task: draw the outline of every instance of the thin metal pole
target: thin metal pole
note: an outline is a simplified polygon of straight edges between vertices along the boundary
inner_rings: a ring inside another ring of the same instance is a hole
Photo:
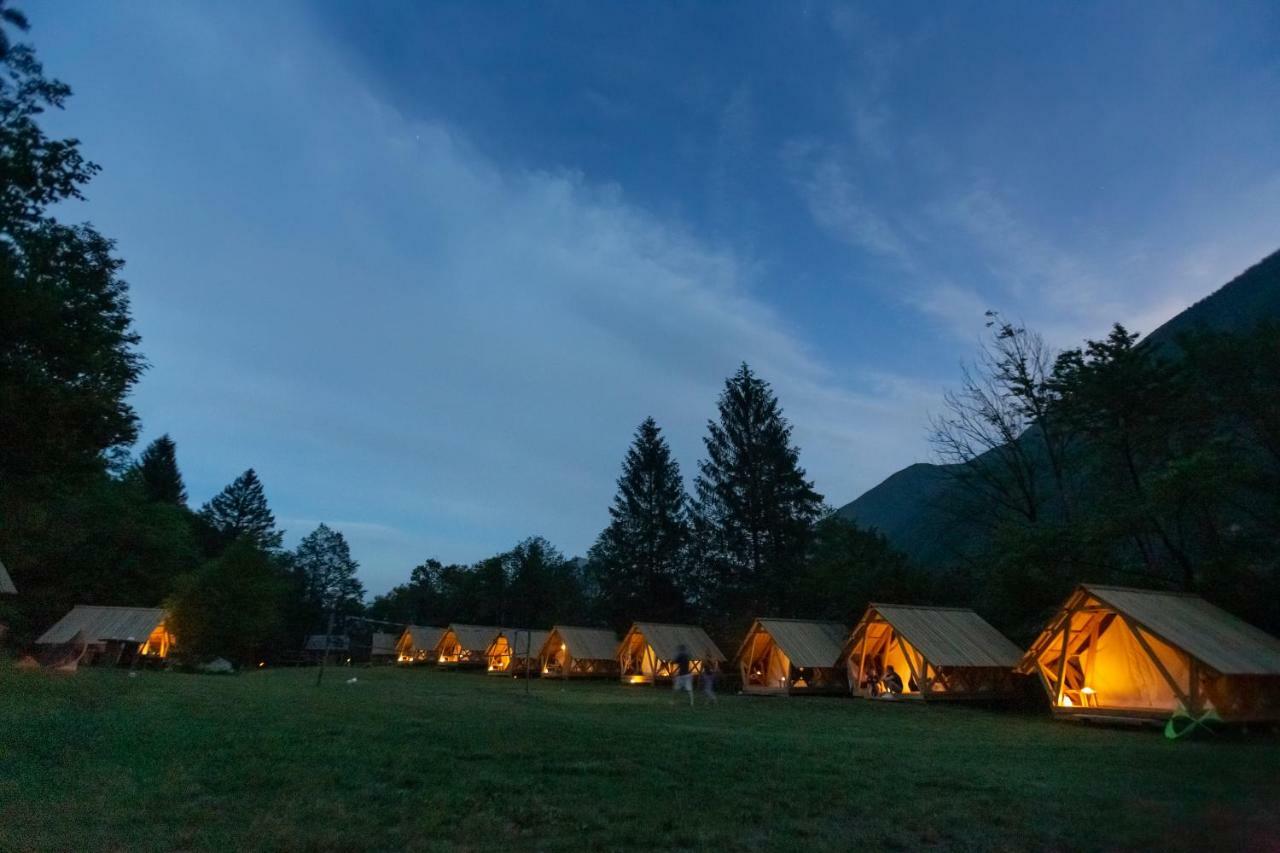
[[[324,641],[323,653],[318,672],[316,686],[319,687],[322,681],[329,651],[330,645],[330,640],[334,628],[335,610],[331,608],[329,614],[328,625]]]

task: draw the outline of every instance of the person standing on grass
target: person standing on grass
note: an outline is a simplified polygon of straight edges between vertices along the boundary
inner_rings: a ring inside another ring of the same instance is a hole
[[[672,705],[675,701],[675,694],[684,691],[688,693],[690,706],[694,706],[693,679],[690,658],[686,648],[682,643],[678,648],[674,662],[676,669],[676,673],[673,684],[673,690]]]
[[[702,688],[709,704],[718,702],[718,698],[715,691],[715,684],[718,673],[717,670],[718,663],[713,660],[706,660],[701,674]]]

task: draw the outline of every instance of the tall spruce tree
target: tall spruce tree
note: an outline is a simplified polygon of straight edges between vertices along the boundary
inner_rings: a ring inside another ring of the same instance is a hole
[[[803,562],[814,524],[823,512],[822,496],[815,492],[798,462],[799,450],[791,444],[791,429],[771,388],[744,363],[727,381],[718,401],[719,421],[708,421],[708,434],[704,440],[707,458],[700,463],[693,517],[704,576],[703,605],[735,623],[764,612],[788,614],[790,578]]]
[[[253,468],[247,470],[221,492],[202,507],[199,514],[214,534],[216,550],[220,551],[238,538],[246,538],[265,551],[273,551],[280,548],[284,532],[276,530],[274,516],[270,510],[262,484]]]
[[[176,444],[168,434],[164,434],[152,442],[142,453],[137,468],[144,491],[150,499],[185,507],[188,496],[176,459]]]
[[[626,454],[610,513],[611,523],[599,536],[589,555],[599,585],[600,613],[616,628],[623,628],[628,620],[639,617],[658,620],[679,619],[685,608],[685,587],[686,547],[689,541],[688,498],[684,489],[679,466],[652,416],[641,423]]]
[[[341,532],[335,530],[322,523],[311,533],[302,539],[293,555],[293,566],[301,577],[304,599],[316,615],[334,613],[340,616],[355,613],[361,609],[364,589],[357,576],[359,565],[352,557],[349,546]]]

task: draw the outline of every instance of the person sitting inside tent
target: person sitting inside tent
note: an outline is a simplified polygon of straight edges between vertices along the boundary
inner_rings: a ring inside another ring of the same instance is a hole
[[[879,671],[873,663],[868,669],[864,680],[861,686],[872,698],[879,694],[881,688]]]
[[[903,683],[901,678],[896,672],[893,665],[888,665],[881,680],[886,692],[893,697],[903,692]]]

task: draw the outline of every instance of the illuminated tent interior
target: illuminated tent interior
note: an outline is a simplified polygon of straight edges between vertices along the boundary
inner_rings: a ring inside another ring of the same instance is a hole
[[[618,673],[618,662],[616,656],[618,638],[614,632],[604,629],[556,625],[552,630],[543,644],[540,654],[542,676],[550,677],[571,678],[616,677]]]
[[[851,691],[855,696],[871,697],[884,694],[881,678],[890,665],[903,681],[903,698],[944,699],[981,699],[1011,695],[1015,689],[1014,672],[1023,652],[971,609],[872,604],[852,631],[841,652]]]
[[[847,688],[840,657],[842,644],[847,635],[847,629],[839,623],[772,618],[756,619],[736,655],[744,693],[784,695],[803,693],[844,692]]]
[[[682,645],[690,658],[691,672],[700,674],[709,664],[722,665],[727,661],[724,655],[701,627],[689,625],[643,622],[635,622],[618,645],[617,654],[622,682],[628,684],[650,684],[670,681],[676,674],[675,660]]]
[[[1162,720],[1180,709],[1196,717],[1212,710],[1222,721],[1280,721],[1280,641],[1195,595],[1087,584],[1077,587],[1022,659],[1020,670],[1038,675],[1056,715],[1067,717],[1127,717]]]
[[[85,662],[99,661],[117,663],[135,657],[159,660],[166,658],[174,646],[174,637],[165,627],[166,612],[161,608],[143,608],[77,605],[35,641],[39,645],[59,645],[68,643],[80,633],[88,644]]]
[[[468,667],[486,667],[488,663],[486,653],[492,643],[500,633],[511,629],[494,626],[483,626],[460,624],[452,624],[444,630],[436,647],[436,659],[439,666],[447,668]]]
[[[397,662],[405,664],[424,663],[436,663],[437,648],[444,633],[445,628],[410,625],[404,629],[396,643],[395,650]]]
[[[537,676],[541,669],[539,654],[550,632],[543,630],[517,629],[503,629],[486,650],[487,670],[489,675]]]

